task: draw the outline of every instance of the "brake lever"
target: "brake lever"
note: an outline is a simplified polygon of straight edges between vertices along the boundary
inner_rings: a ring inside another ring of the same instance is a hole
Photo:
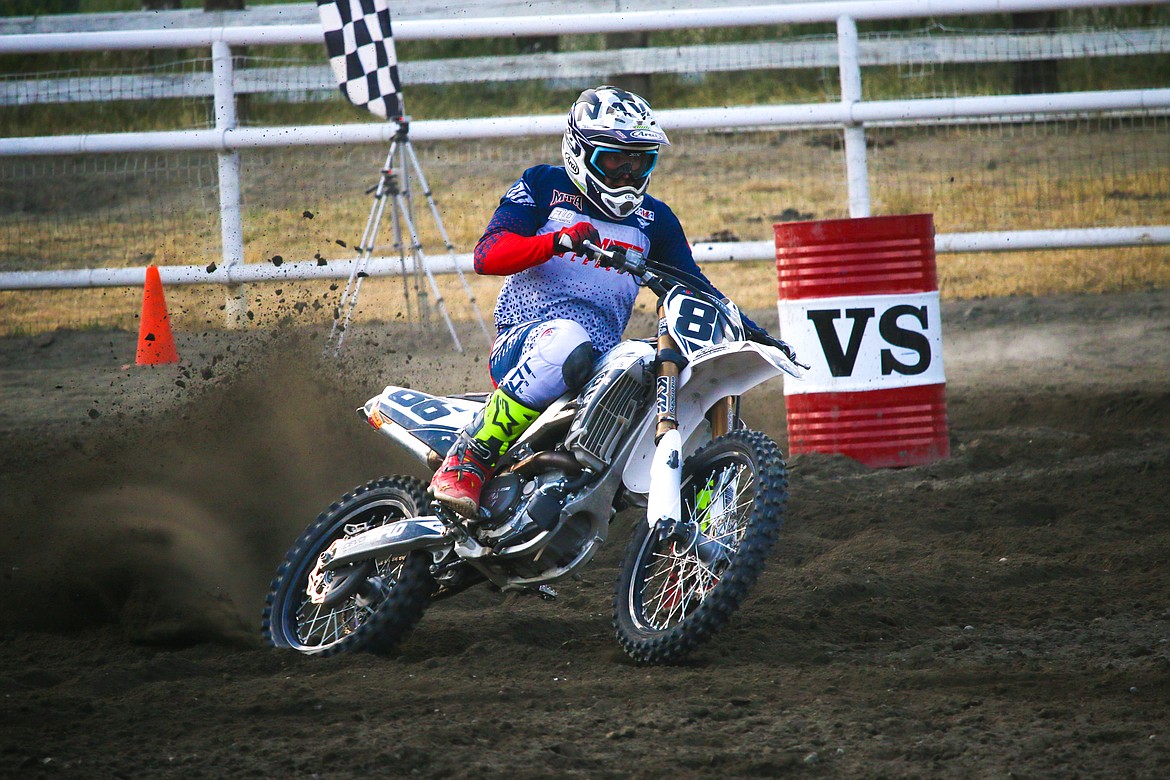
[[[616,252],[602,248],[588,240],[584,240],[581,245],[589,252],[589,256],[600,264],[606,267],[615,267],[604,261],[615,262],[615,258]]]
[[[599,266],[612,269],[625,270],[625,254],[626,250],[620,246],[616,246],[611,249],[606,249],[587,240],[583,241],[584,247],[592,257],[592,258]]]

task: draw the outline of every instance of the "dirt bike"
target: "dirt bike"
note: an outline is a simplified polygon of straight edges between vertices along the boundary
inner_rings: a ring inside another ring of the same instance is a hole
[[[320,514],[291,548],[272,583],[263,620],[263,634],[272,645],[322,657],[349,650],[389,651],[415,627],[430,603],[484,581],[502,591],[528,591],[555,598],[551,584],[579,572],[604,543],[617,510],[644,507],[645,519],[636,522],[621,564],[613,599],[613,623],[620,646],[639,663],[675,662],[716,634],[745,598],[776,541],[787,499],[787,467],[778,446],[763,433],[746,429],[739,417],[739,395],[781,373],[799,378],[805,367],[786,344],[744,324],[736,305],[711,293],[704,281],[647,260],[637,251],[587,246],[588,256],[597,264],[630,275],[659,296],[657,339],[623,341],[595,362],[593,374],[581,390],[566,393],[541,414],[507,452],[483,490],[479,515],[470,521],[427,499],[426,484],[409,476],[382,477],[353,490]],[[440,397],[392,385],[357,410],[361,417],[435,470],[461,428],[480,410],[487,394]]]

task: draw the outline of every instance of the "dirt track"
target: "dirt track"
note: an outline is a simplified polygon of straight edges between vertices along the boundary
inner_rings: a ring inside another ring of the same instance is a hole
[[[257,626],[267,583],[287,545],[319,509],[353,485],[407,467],[352,411],[390,381],[447,392],[485,384],[484,363],[472,356],[453,359],[444,340],[380,327],[354,333],[341,363],[319,363],[320,340],[292,334],[239,337],[179,334],[180,366],[132,369],[134,334],[85,332],[0,341],[0,551],[5,597],[0,608],[0,777],[110,777],[558,777],[1167,777],[1170,767],[1170,293],[962,302],[943,307],[953,458],[929,467],[872,472],[836,457],[795,457],[787,529],[754,595],[719,638],[682,667],[642,668],[626,662],[609,629],[610,588],[630,516],[621,516],[600,559],[552,603],[476,589],[433,608],[396,656],[312,660],[260,647]],[[785,444],[783,400],[778,383],[758,390],[745,409],[752,423]]]

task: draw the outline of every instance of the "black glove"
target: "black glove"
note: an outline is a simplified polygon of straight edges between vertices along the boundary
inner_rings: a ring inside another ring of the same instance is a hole
[[[567,251],[571,251],[576,254],[585,255],[584,241],[588,241],[596,245],[600,245],[600,238],[597,230],[590,222],[582,221],[556,232],[554,239],[554,254],[562,254]]]
[[[749,340],[762,344],[774,347],[782,351],[789,360],[800,365],[804,365],[797,362],[796,358],[796,354],[792,347],[782,340],[773,337],[765,331],[761,329],[748,329],[746,334]]]

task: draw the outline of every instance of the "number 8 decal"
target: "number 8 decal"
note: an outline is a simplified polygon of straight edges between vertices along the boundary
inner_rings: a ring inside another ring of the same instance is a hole
[[[679,335],[685,338],[706,343],[711,342],[714,336],[718,313],[714,307],[701,301],[691,298],[684,298],[680,303],[678,317],[676,323]]]

